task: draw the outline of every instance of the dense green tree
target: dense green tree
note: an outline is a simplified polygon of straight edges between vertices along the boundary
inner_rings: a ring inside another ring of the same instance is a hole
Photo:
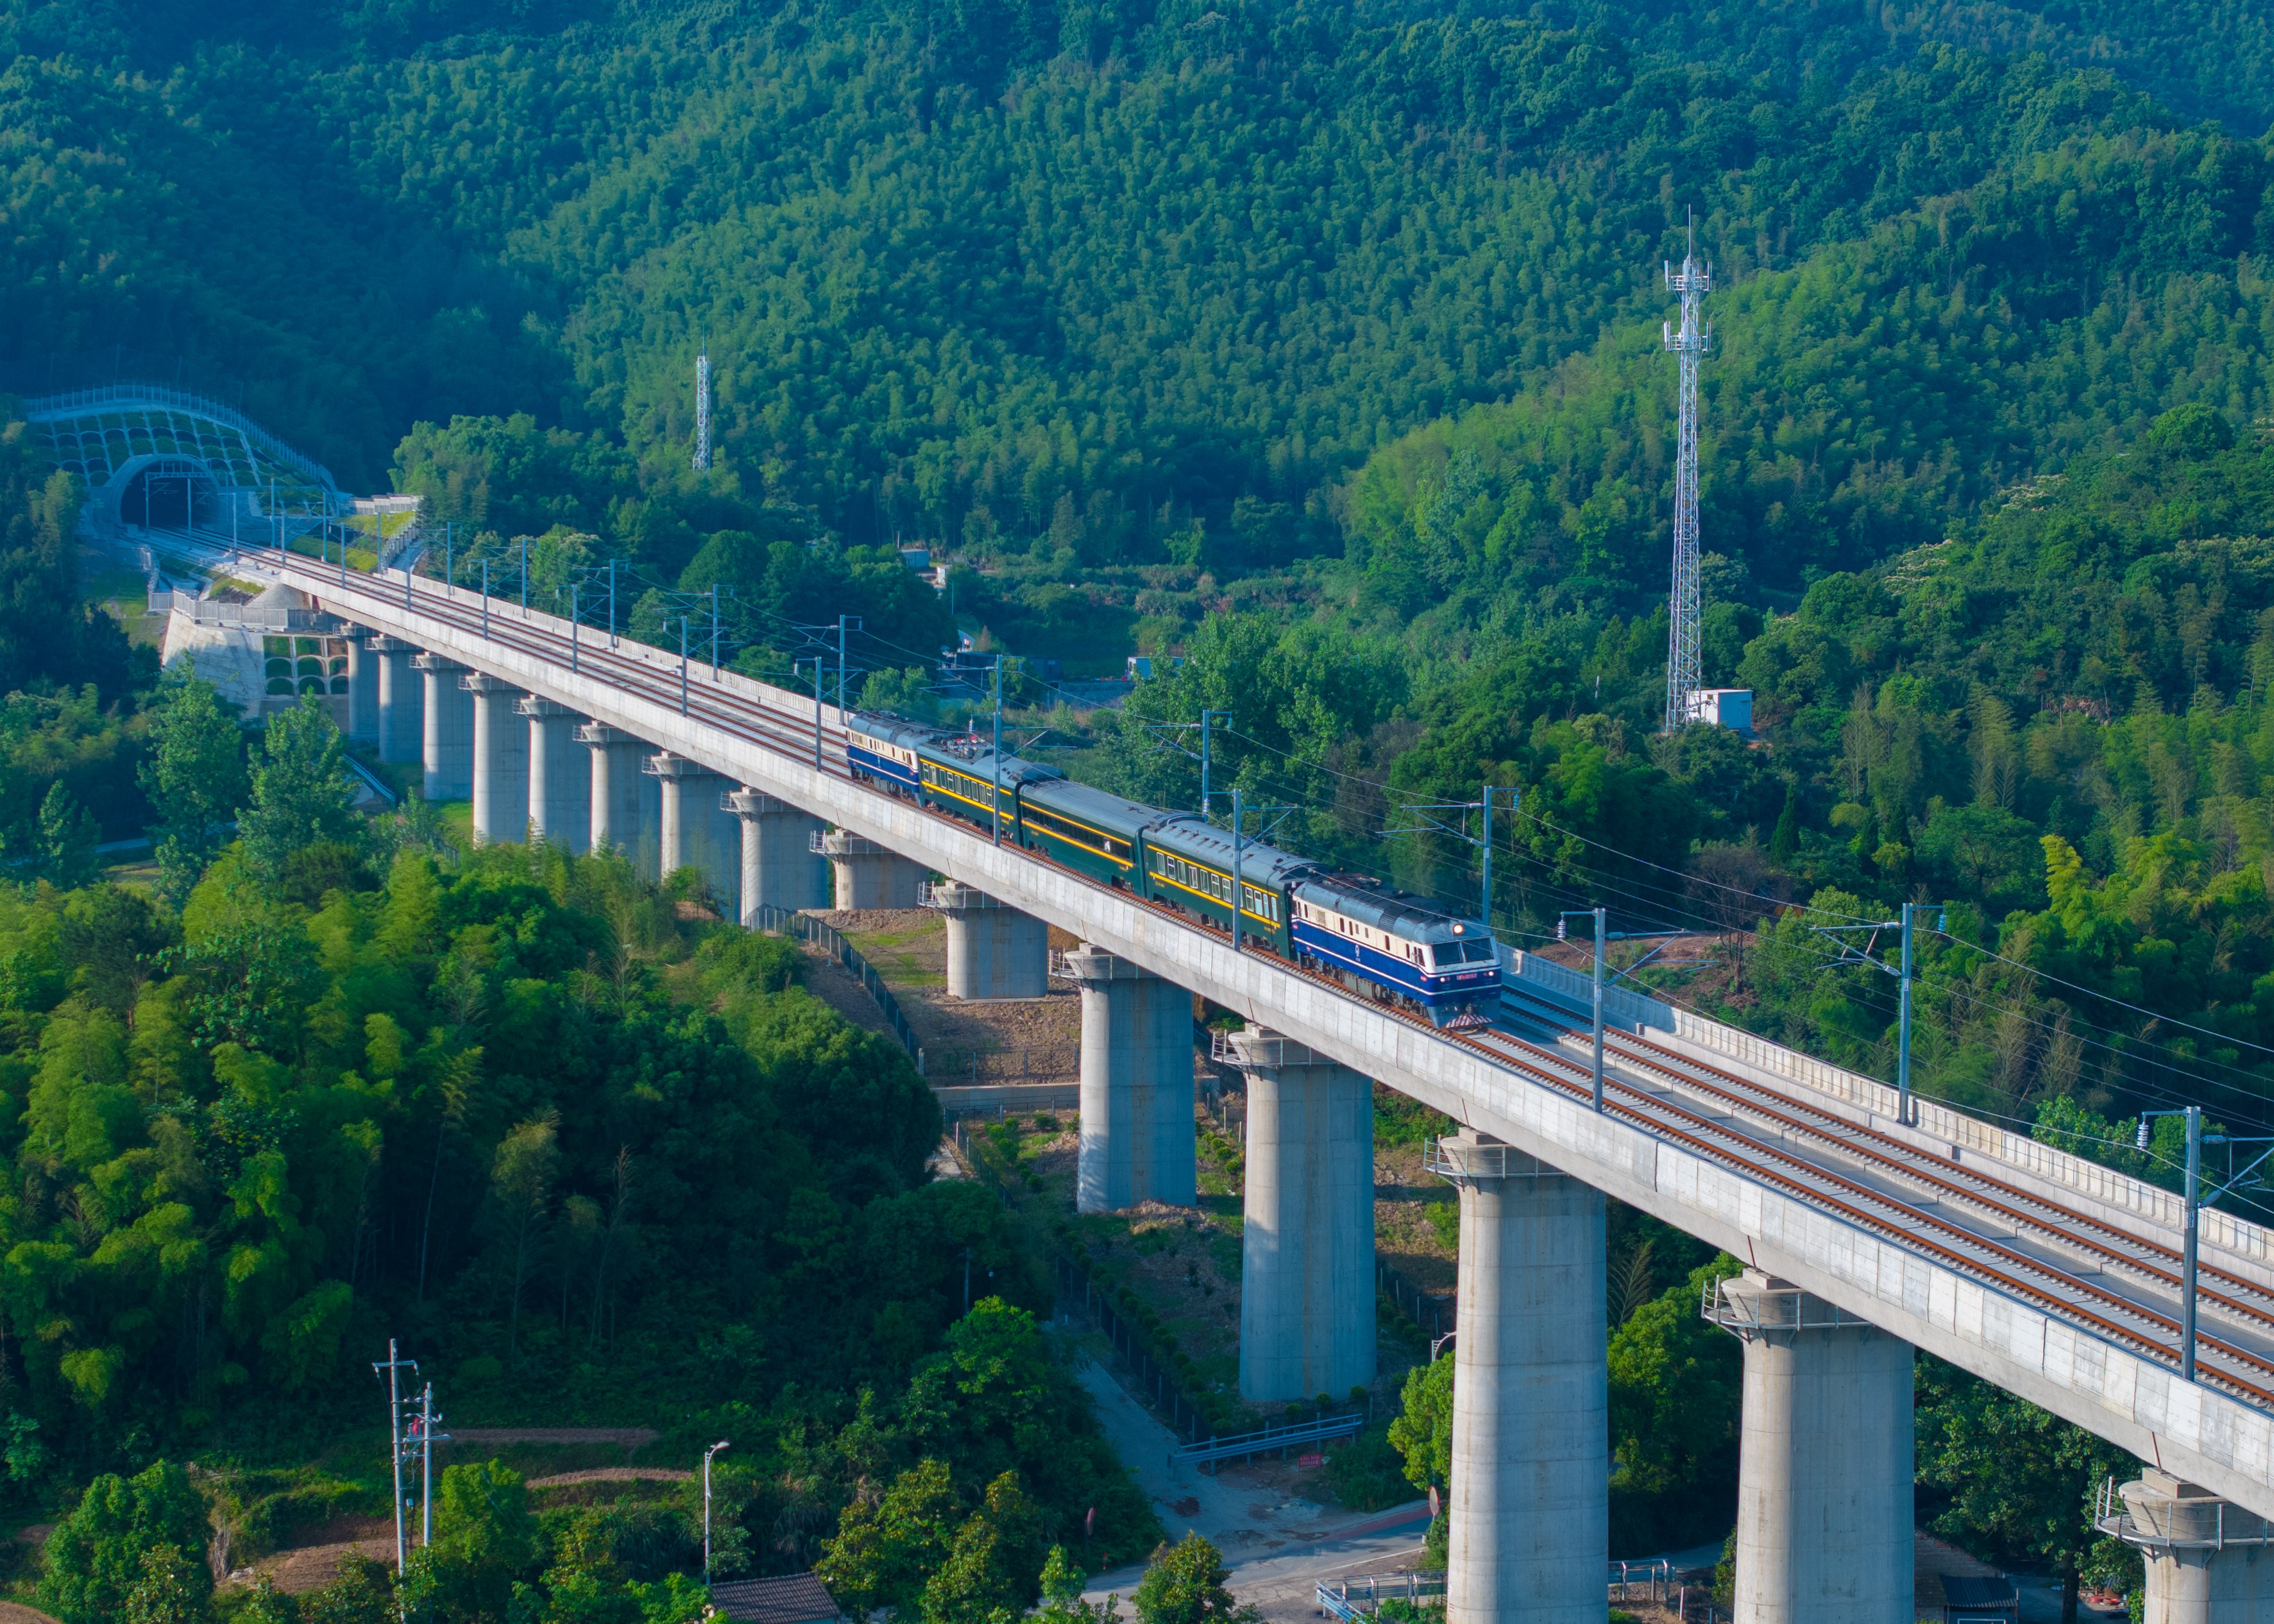
[[[41,875],[59,889],[69,890],[88,883],[95,872],[100,831],[93,816],[72,797],[60,780],[50,786],[39,808],[37,832]]]
[[[1216,1546],[1195,1532],[1189,1531],[1180,1542],[1157,1549],[1132,1597],[1137,1618],[1144,1624],[1235,1624],[1261,1617],[1257,1610],[1238,1603],[1224,1586],[1230,1574]]]
[[[161,1590],[200,1609],[212,1592],[212,1576],[201,1560],[181,1560],[181,1552],[203,1553],[208,1534],[205,1501],[181,1464],[162,1460],[130,1479],[108,1473],[95,1478],[48,1538],[39,1605],[69,1624],[106,1624],[123,1616],[136,1588],[153,1575],[145,1569],[146,1556],[157,1560],[154,1596]],[[173,1553],[171,1559],[156,1557],[162,1550]]]
[[[945,1462],[927,1458],[897,1477],[889,1486],[847,1507],[816,1572],[840,1603],[861,1611],[884,1607],[912,1613],[920,1602],[928,1576],[947,1558],[962,1514]]]
[[[1917,1456],[1919,1482],[1946,1498],[1934,1525],[1993,1559],[2057,1575],[2062,1586],[2064,1619],[2075,1618],[2080,1575],[2112,1558],[2093,1522],[2097,1493],[2109,1478],[2127,1479],[2137,1465],[2127,1454],[2039,1408],[1929,1357],[1921,1356],[1917,1373]]]
[[[172,1545],[157,1545],[141,1553],[139,1575],[127,1594],[123,1616],[125,1624],[200,1624],[211,1616],[207,1604],[211,1590],[211,1574]]]
[[[236,718],[226,711],[213,685],[192,676],[166,684],[154,714],[150,756],[142,768],[142,786],[160,819],[153,833],[165,893],[177,903],[185,897],[227,838],[227,828],[248,796],[242,733]]]
[[[437,1488],[434,1543],[420,1548],[403,1581],[403,1603],[408,1616],[438,1616],[472,1624],[507,1624],[517,1583],[535,1577],[544,1560],[545,1547],[520,1474],[493,1462],[446,1467]]]
[[[269,718],[263,737],[261,759],[252,771],[250,801],[239,823],[245,860],[254,872],[271,881],[282,876],[290,861],[321,846],[349,844],[360,831],[352,809],[356,785],[345,763],[343,740],[326,709],[312,695]]]

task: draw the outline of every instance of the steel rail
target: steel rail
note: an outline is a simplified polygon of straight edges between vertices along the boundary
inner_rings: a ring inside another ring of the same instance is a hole
[[[1766,1142],[1621,1079],[1615,1080],[1611,1111],[1648,1135],[1686,1147],[1706,1159],[1775,1186],[1894,1243],[2148,1355],[2177,1365],[2177,1352],[2167,1342],[2122,1322],[2128,1318],[2177,1339],[2177,1322],[2145,1306]],[[1412,1011],[1352,992],[1340,980],[1248,941],[1237,951],[1262,958],[1381,1014],[1400,1019],[1442,1041],[1461,1046],[1498,1067],[1583,1101],[1590,1097],[1585,1070],[1560,1055],[1505,1033],[1469,1034],[1442,1030]],[[758,699],[715,685],[689,690],[689,719],[697,719],[693,695],[703,694],[702,718],[731,735],[809,766],[816,727]],[[564,664],[568,639],[510,616],[492,616],[486,634],[479,625],[479,608],[462,609],[452,594],[422,593],[430,619],[556,664]],[[589,650],[625,687],[658,703],[676,705],[676,676],[603,646]],[[1020,849],[1031,860],[1143,906],[1181,927],[1229,940],[1229,936],[1170,906],[1104,883],[1040,853]],[[2224,1360],[2274,1380],[2274,1362],[2207,1335],[2198,1340]],[[2274,1390],[2213,1366],[2204,1375],[2266,1409],[2274,1410]],[[240,552],[275,556],[275,568],[314,578],[313,596],[334,594],[333,583],[294,556],[261,547]],[[2107,1310],[2099,1312],[2025,1277],[2039,1276]],[[880,796],[890,793],[862,783],[847,770],[823,768],[828,775]],[[402,604],[372,582],[364,589],[392,611]],[[2004,1273],[1964,1249],[1990,1253],[2020,1273]],[[970,826],[944,811],[925,808],[961,830]],[[1901,1222],[1877,1214],[1859,1202],[1894,1210]],[[1955,1245],[1928,1237],[1921,1229],[1947,1234]],[[1819,1184],[1836,1185],[1845,1195],[1828,1194]],[[580,673],[587,651],[578,646]]]
[[[1607,1032],[1607,1041],[1628,1064],[1669,1079],[1690,1091],[1718,1097],[1753,1115],[1879,1166],[1897,1177],[1928,1185],[1955,1200],[2003,1218],[2018,1229],[2030,1230],[2176,1291],[2183,1289],[2177,1249],[1956,1161],[1945,1159],[1876,1127],[1851,1123],[1837,1113],[1637,1034]],[[2202,1265],[2198,1273],[2264,1302],[2263,1308],[2218,1290],[2199,1289],[2199,1295],[2239,1319],[2274,1333],[2274,1289],[2213,1265]],[[1557,1023],[1573,1034],[1585,1029],[1557,1010]],[[1527,995],[1527,1001],[1544,1009],[1554,1006]]]

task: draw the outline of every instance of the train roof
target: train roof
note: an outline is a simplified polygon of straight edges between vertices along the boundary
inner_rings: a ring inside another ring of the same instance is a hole
[[[941,732],[939,728],[885,712],[855,710],[846,720],[848,728],[883,741],[913,748],[931,743],[938,738]]]
[[[1208,823],[1193,814],[1168,815],[1147,832],[1148,843],[1230,874],[1235,855],[1232,832]],[[1276,889],[1318,868],[1316,862],[1258,841],[1246,841],[1239,847],[1241,878],[1245,883]]]
[[[1045,810],[1054,810],[1085,820],[1110,832],[1133,840],[1164,817],[1162,810],[1060,776],[1037,786],[1023,798]]]
[[[1301,882],[1301,899],[1331,908],[1351,919],[1409,940],[1427,942],[1472,938],[1490,939],[1490,929],[1474,919],[1455,915],[1431,900],[1369,876],[1343,873],[1313,875]]]
[[[983,745],[973,753],[946,748],[937,738],[918,748],[920,756],[928,755],[975,778],[993,781],[998,767],[996,756]],[[999,759],[1000,784],[1005,787],[1062,780],[1065,775],[1059,769],[1005,753]],[[950,735],[960,741],[964,735]]]

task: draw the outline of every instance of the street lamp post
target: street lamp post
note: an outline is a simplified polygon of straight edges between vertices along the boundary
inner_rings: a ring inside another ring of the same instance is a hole
[[[705,1450],[703,1459],[704,1530],[704,1574],[706,1589],[711,1582],[712,1559],[712,1462],[714,1456],[730,1447],[727,1440],[719,1440]]]

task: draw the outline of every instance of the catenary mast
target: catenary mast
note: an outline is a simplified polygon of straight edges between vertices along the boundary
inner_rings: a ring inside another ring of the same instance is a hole
[[[1695,254],[1693,210],[1682,267],[1664,267],[1667,287],[1680,297],[1680,331],[1666,324],[1664,345],[1679,361],[1678,425],[1674,512],[1666,726],[1670,733],[1698,718],[1697,692],[1703,687],[1700,618],[1698,492],[1698,365],[1711,336],[1699,318],[1702,296],[1711,289],[1711,267],[1699,264]]]

